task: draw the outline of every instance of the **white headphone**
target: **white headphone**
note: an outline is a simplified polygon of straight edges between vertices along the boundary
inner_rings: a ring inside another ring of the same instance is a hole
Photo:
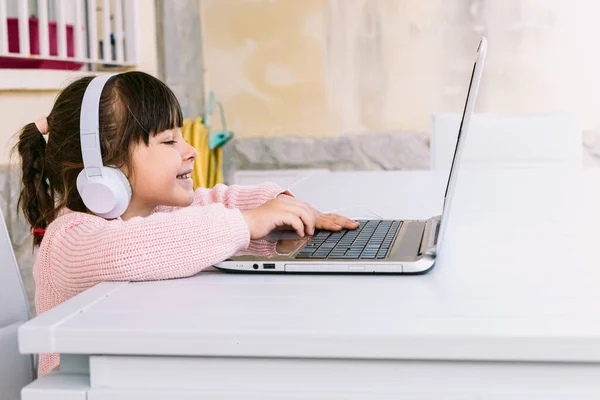
[[[77,189],[86,207],[95,214],[101,217],[109,219],[120,217],[128,207],[131,196],[131,187],[127,178],[121,170],[114,166],[103,166],[99,136],[99,108],[102,91],[107,81],[115,74],[96,77],[90,82],[86,89],[83,99],[80,116],[80,134],[81,148],[84,168],[77,177]]]

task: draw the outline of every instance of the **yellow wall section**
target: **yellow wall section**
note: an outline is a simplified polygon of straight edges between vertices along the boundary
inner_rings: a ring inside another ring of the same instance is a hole
[[[282,135],[331,136],[346,132],[384,131],[392,129],[427,130],[432,110],[457,111],[461,108],[472,62],[461,53],[453,53],[444,36],[451,24],[444,22],[451,8],[440,0],[350,0],[203,0],[204,42],[207,88],[214,91],[225,107],[230,128],[240,137]],[[474,55],[478,40],[478,34],[469,34],[469,27],[453,29],[469,38],[463,45],[471,49],[468,55]],[[457,65],[449,67],[457,78],[458,86],[456,95],[444,87],[449,75],[442,66],[452,62]]]
[[[588,1],[579,8],[564,0],[452,0],[201,0],[202,8],[206,89],[214,91],[225,107],[230,127],[238,137],[280,135],[332,136],[347,132],[370,132],[392,130],[411,130],[425,132],[429,129],[431,116],[435,112],[460,112],[463,108],[469,78],[479,38],[485,34],[489,41],[489,49],[476,111],[505,113],[575,112],[581,120],[583,129],[597,129],[600,124],[600,57],[594,50],[600,27],[594,20],[600,11],[600,3]]]
[[[208,90],[215,90],[217,97],[224,102],[230,128],[244,135],[275,135],[308,132],[327,124],[328,120],[324,82],[325,77],[322,42],[314,35],[313,28],[319,31],[325,0],[257,1],[210,0],[202,2],[205,25],[205,61],[208,72]]]

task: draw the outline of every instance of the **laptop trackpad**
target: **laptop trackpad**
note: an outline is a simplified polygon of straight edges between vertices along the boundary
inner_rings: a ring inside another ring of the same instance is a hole
[[[277,230],[272,232],[263,239],[270,241],[276,242],[276,250],[278,254],[285,255],[290,255],[300,248],[307,241],[312,237],[309,236],[302,238],[297,235],[295,231],[291,230]]]
[[[291,230],[275,230],[277,231],[273,231],[263,238],[263,239],[276,241],[279,240],[297,240],[302,239],[304,242],[305,238],[301,238],[297,235],[295,231]]]

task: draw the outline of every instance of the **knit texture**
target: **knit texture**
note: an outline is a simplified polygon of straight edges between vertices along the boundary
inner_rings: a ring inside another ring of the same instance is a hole
[[[255,208],[284,192],[277,184],[268,183],[258,186],[228,186],[220,184],[211,189],[200,188],[195,191],[193,204],[186,208],[158,207],[149,217],[136,217],[125,221],[107,220],[94,215],[66,210],[48,226],[33,268],[36,289],[35,300],[37,315],[41,314],[99,283],[107,281],[139,281],[160,280],[187,277],[195,274],[248,248],[251,235],[240,211]],[[40,377],[59,365],[59,354],[40,354],[38,372]]]

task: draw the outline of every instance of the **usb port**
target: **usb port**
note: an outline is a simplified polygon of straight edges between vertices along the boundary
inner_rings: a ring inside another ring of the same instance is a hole
[[[275,264],[273,263],[265,263],[264,265],[263,263],[263,268],[266,269],[275,269]]]

